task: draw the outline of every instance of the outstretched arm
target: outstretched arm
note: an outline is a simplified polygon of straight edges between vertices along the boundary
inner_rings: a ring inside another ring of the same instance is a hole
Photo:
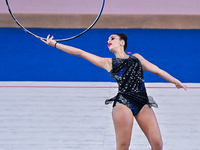
[[[51,46],[53,46],[69,54],[76,56],[81,57],[89,61],[95,65],[108,71],[110,71],[111,65],[111,59],[109,58],[103,58],[87,52],[77,48],[70,46],[65,45],[60,43],[57,43],[54,39],[53,41],[54,36],[50,37],[50,35],[48,35],[46,41],[42,39],[41,40],[45,43]]]
[[[176,85],[175,86],[179,89],[180,88],[184,88],[182,89],[187,90],[186,87],[186,85],[185,85],[179,81],[179,80],[175,78],[165,71],[159,68],[155,65],[151,63],[141,56],[142,55],[136,54],[132,54],[136,57],[141,61],[143,69],[146,71],[153,73],[172,83]]]

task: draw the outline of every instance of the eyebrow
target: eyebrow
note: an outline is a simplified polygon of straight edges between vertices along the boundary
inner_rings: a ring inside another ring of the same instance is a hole
[[[115,36],[110,36],[109,39],[111,38],[115,38]]]

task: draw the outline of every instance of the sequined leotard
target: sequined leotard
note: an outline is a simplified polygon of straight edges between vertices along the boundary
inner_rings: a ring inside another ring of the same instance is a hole
[[[157,105],[153,99],[152,97],[148,97],[146,91],[146,89],[144,83],[144,79],[142,66],[140,61],[134,56],[132,55],[128,57],[130,58],[125,59],[121,58],[112,58],[112,69],[109,73],[116,81],[118,84],[118,94],[114,97],[105,101],[105,104],[109,104],[109,103],[114,101],[113,106],[113,108],[116,104],[118,102],[125,105],[129,108],[130,108],[133,114],[133,115],[137,115],[144,105],[147,104],[151,106],[157,107]]]

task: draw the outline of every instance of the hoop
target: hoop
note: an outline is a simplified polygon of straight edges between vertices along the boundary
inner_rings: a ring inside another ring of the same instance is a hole
[[[100,11],[98,15],[92,24],[86,29],[80,33],[74,36],[64,39],[55,39],[55,41],[59,42],[71,40],[76,38],[82,35],[91,29],[96,23],[100,17],[102,13],[104,7],[105,1],[106,0],[102,0],[102,5]],[[16,23],[26,32],[35,37],[40,39],[43,38],[41,39],[46,40],[46,38],[41,37],[31,32],[21,25],[20,23],[13,14],[9,5],[8,0],[6,0],[6,3],[10,14]]]

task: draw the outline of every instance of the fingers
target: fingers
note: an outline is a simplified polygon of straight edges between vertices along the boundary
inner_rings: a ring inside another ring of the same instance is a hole
[[[54,42],[52,42],[54,37],[55,36],[51,36],[50,38],[50,34],[49,34],[46,39],[47,40],[40,38],[41,41],[47,44],[52,46]]]
[[[178,89],[183,88],[186,92],[187,90],[187,86],[181,83],[180,84],[176,84],[176,86]]]
[[[187,90],[187,86],[185,84],[184,87],[183,87],[186,92]]]
[[[47,44],[48,44],[49,38],[50,35],[48,35],[46,39],[46,40],[42,38],[40,38],[41,40],[42,41]]]
[[[49,44],[52,39],[52,36],[50,39],[50,33],[47,37],[47,42],[46,40],[47,44]]]
[[[183,88],[186,92],[187,90],[187,86],[181,83],[180,87],[181,86],[180,88]]]
[[[49,39],[53,40],[54,36],[53,36]]]
[[[46,44],[47,44],[46,40],[45,40],[41,38],[39,39]]]
[[[46,43],[46,40],[45,40],[41,38],[40,39],[41,41],[45,43]]]

